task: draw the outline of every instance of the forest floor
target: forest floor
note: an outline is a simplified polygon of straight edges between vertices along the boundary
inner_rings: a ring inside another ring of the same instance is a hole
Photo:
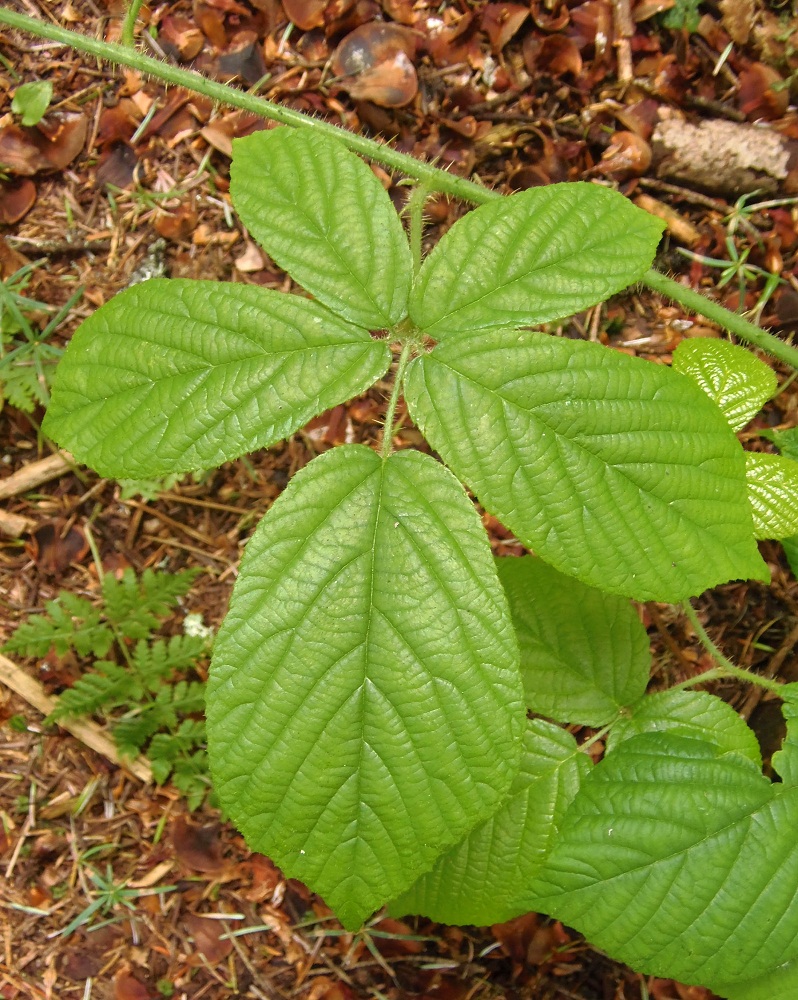
[[[508,192],[557,181],[592,180],[611,185],[668,222],[657,266],[733,308],[756,309],[761,323],[785,338],[795,332],[798,315],[798,171],[759,162],[744,184],[734,172],[699,181],[657,130],[663,121],[760,123],[798,163],[798,116],[789,104],[798,76],[796,13],[783,3],[626,0],[428,3],[421,0],[154,0],[144,11],[143,49],[372,136]],[[487,929],[377,918],[358,936],[342,932],[321,900],[248,848],[201,793],[193,811],[181,790],[149,781],[146,762],[119,764],[101,718],[76,732],[43,723],[42,707],[92,664],[90,659],[51,652],[39,658],[4,657],[0,697],[0,852],[6,876],[0,895],[0,997],[144,1000],[157,997],[228,998],[507,1000],[710,1000],[709,991],[643,976],[610,961],[569,929],[535,914]],[[47,342],[62,349],[78,323],[130,282],[143,266],[170,276],[291,286],[231,214],[228,191],[231,140],[264,125],[263,121],[6,29],[0,38],[0,275],[35,332],[44,330],[55,309],[72,304]],[[102,574],[200,569],[178,612],[215,629],[225,613],[243,543],[290,477],[315,455],[339,443],[376,441],[386,400],[381,387],[324,415],[286,443],[228,464],[198,480],[123,486],[65,461],[39,431],[52,359],[27,354],[21,367],[0,370],[0,644],[62,590],[97,601]],[[732,584],[703,595],[700,612],[725,653],[741,666],[798,681],[798,587],[779,545],[766,543],[772,584]],[[718,336],[718,329],[639,288],[561,324],[560,335],[590,339],[663,364],[684,336]],[[693,676],[711,664],[676,608],[652,604],[640,608],[652,639],[652,687]],[[19,10],[98,37],[118,40],[122,4],[116,0],[20,0]],[[750,720],[768,758],[782,738],[777,703],[729,682],[712,688]],[[50,110],[37,126],[23,127],[10,103],[18,85],[39,80],[53,83]],[[788,385],[757,419],[761,427],[797,424],[798,393]],[[466,207],[443,198],[431,203],[425,239],[431,245]],[[0,303],[2,357],[25,342],[5,298]],[[521,547],[492,517],[483,516],[497,554],[519,553]],[[400,209],[408,190],[374,168]],[[424,445],[406,418],[397,445]],[[354,42],[373,67],[351,76]],[[684,251],[727,263],[726,271],[685,255]],[[207,664],[200,659],[192,675],[202,681]]]

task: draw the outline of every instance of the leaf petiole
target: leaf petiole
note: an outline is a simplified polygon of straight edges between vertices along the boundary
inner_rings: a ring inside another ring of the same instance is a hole
[[[732,677],[742,681],[755,684],[781,696],[783,685],[779,682],[771,680],[739,667],[730,661],[720,650],[711,639],[701,623],[695,610],[689,601],[685,601],[682,605],[685,614],[692,625],[701,643],[719,665],[719,666],[675,686],[669,690],[681,690],[711,680]]]
[[[411,353],[416,343],[412,340],[407,340],[403,344],[396,371],[394,383],[386,411],[380,453],[383,460],[387,459],[393,450],[393,435],[395,419],[395,413],[400,393],[401,393],[405,370],[409,362]]]

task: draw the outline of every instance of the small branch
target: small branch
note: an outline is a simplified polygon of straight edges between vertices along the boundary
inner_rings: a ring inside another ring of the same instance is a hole
[[[82,743],[116,765],[124,768],[145,783],[152,782],[152,772],[148,761],[142,755],[130,762],[121,760],[113,742],[98,725],[89,720],[67,719],[58,722],[59,727],[69,732]],[[57,705],[56,699],[49,696],[38,682],[10,660],[0,653],[0,681],[44,715],[49,716]]]
[[[630,39],[634,36],[634,24],[631,16],[630,5],[630,0],[613,0],[613,11],[614,47],[616,47],[618,80],[624,86],[633,80],[633,70]]]
[[[16,496],[58,477],[74,467],[74,459],[66,452],[61,451],[42,459],[28,464],[7,478],[0,480],[0,500]]]

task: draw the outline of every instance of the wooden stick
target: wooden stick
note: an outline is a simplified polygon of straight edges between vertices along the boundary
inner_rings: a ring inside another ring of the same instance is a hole
[[[152,782],[152,771],[149,763],[142,755],[130,762],[121,760],[113,742],[101,727],[90,720],[66,719],[59,721],[58,725],[70,733],[86,746],[97,752],[116,765],[124,768],[145,783]],[[0,681],[46,716],[51,714],[57,702],[45,692],[41,684],[6,657],[0,654]]]
[[[71,455],[66,452],[57,452],[43,459],[28,464],[7,478],[0,480],[0,500],[21,494],[59,476],[73,467],[75,463]]]

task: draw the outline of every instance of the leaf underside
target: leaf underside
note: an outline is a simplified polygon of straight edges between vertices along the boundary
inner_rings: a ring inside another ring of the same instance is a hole
[[[423,264],[411,296],[409,313],[415,324],[438,340],[484,328],[541,324],[570,315],[603,300],[642,277],[651,264],[663,227],[662,221],[637,208],[617,193],[588,183],[568,183],[530,189],[477,208],[462,217],[440,241]]]
[[[725,753],[708,742],[667,733],[649,733],[627,740],[593,769],[565,815],[558,840],[527,898],[528,907],[545,911],[579,929],[591,942],[640,971],[708,986],[724,997],[734,981],[750,982],[798,956],[798,850],[794,833],[798,817],[798,788],[790,784],[772,785],[755,764],[737,753]]]
[[[529,331],[491,330],[441,344],[409,365],[404,389],[412,418],[449,466],[526,546],[562,572],[605,591],[639,599],[676,602],[731,578],[770,578],[755,545],[746,491],[743,451],[718,409],[689,379],[669,369],[588,343],[565,340]]]
[[[775,392],[777,384],[776,376],[772,369],[745,348],[709,337],[681,341],[673,355],[673,368],[693,379],[719,407],[734,430],[739,430],[748,423]]]
[[[746,472],[749,498],[753,514],[755,537],[762,539],[788,539],[798,533],[798,462],[786,456],[755,452],[746,452]]]
[[[645,691],[650,671],[649,639],[635,608],[628,600],[602,592],[573,580],[534,557],[497,559],[499,577],[507,595],[518,639],[527,707],[539,714],[563,723],[575,723],[599,727],[613,720],[622,708],[636,702]]]
[[[344,446],[322,455],[297,475],[263,520],[247,547],[229,612],[215,644],[207,701],[209,748],[214,784],[224,805],[253,848],[269,855],[286,872],[322,894],[348,928],[355,928],[376,908],[405,889],[446,848],[494,811],[517,772],[524,713],[515,639],[482,524],[458,482],[435,460],[416,452],[400,452],[385,460],[363,446]]]
[[[425,874],[391,905],[391,912],[397,914],[423,914],[441,923],[485,925],[504,922],[524,912],[524,888],[541,865],[556,834],[557,825],[591,765],[590,758],[578,749],[573,736],[552,723],[537,719],[527,723],[521,767],[508,796],[494,815],[469,833],[465,840],[440,857],[431,871]]]
[[[408,241],[389,196],[366,163],[335,140],[303,130],[280,127],[235,140],[231,172],[231,194],[236,210],[249,231],[281,268],[313,296],[345,319],[372,330],[390,327],[405,316],[412,274],[412,261]]]
[[[257,287],[201,281],[151,279],[118,295],[80,326],[58,368],[50,406],[43,426],[44,432],[102,475],[121,477],[151,476],[209,468],[287,437],[315,415],[364,391],[389,368],[390,354],[387,345],[307,299]]]

